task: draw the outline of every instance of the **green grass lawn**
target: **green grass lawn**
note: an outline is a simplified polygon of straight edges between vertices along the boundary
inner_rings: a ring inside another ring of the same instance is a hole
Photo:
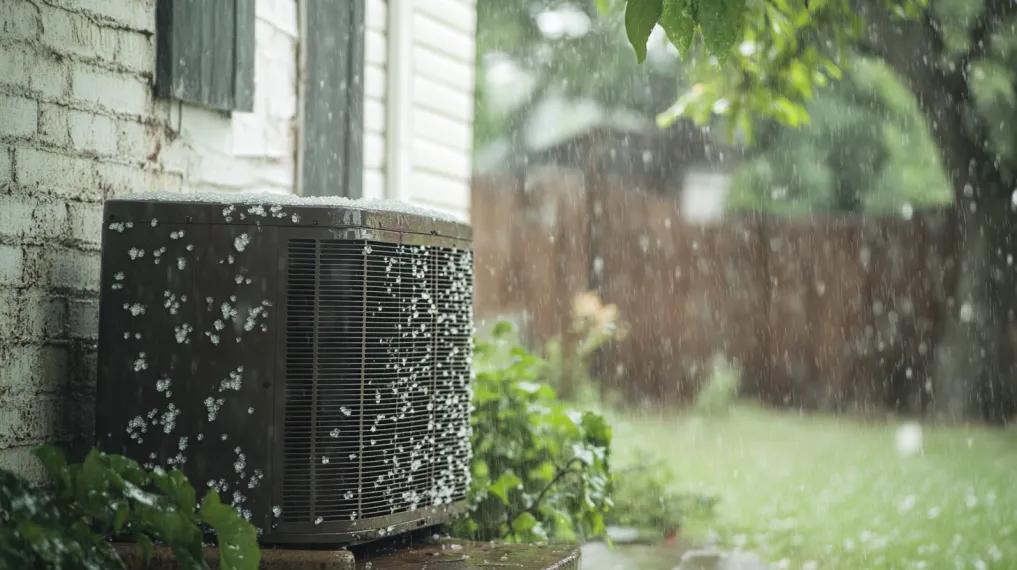
[[[870,568],[1017,568],[1017,431],[975,427],[924,427],[924,453],[905,457],[896,452],[895,435],[899,426],[891,422],[867,422],[851,418],[772,411],[741,405],[725,416],[700,418],[687,413],[667,412],[615,416],[615,464],[624,464],[638,447],[658,453],[674,467],[678,489],[718,495],[721,499],[712,520],[690,522],[683,536],[693,539],[715,533],[722,545],[753,550],[772,563],[782,561],[787,567],[863,569]]]

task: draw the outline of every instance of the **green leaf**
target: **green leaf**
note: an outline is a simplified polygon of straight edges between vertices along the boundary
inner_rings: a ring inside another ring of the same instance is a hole
[[[745,10],[745,0],[706,0],[699,5],[698,18],[705,45],[711,54],[722,60],[727,56],[741,35],[743,18]]]
[[[63,451],[55,446],[48,444],[44,444],[37,447],[33,450],[33,454],[40,460],[48,476],[56,482],[60,482],[65,477],[66,461]]]
[[[196,506],[196,495],[195,491],[185,475],[180,470],[174,469],[168,472],[158,469],[153,472],[152,479],[155,484],[181,511],[185,512],[192,511]]]
[[[223,570],[257,570],[260,560],[260,553],[257,542],[257,534],[255,528],[240,516],[233,507],[222,503],[217,493],[213,490],[206,494],[201,504],[200,513],[202,520],[216,531],[219,546],[220,566]]]
[[[154,552],[154,546],[151,539],[146,534],[136,534],[134,537],[136,543],[141,547],[143,556],[146,566],[148,565]]]
[[[515,327],[510,321],[500,321],[494,325],[492,332],[492,336],[497,339],[507,336],[515,332]]]
[[[664,0],[663,9],[660,22],[671,42],[683,57],[688,53],[694,37],[696,26],[695,10],[696,10],[695,0]]]
[[[603,447],[609,447],[612,436],[612,431],[610,426],[602,416],[594,412],[585,412],[582,417],[582,426],[586,434],[586,440],[591,443]]]
[[[625,12],[625,28],[630,43],[634,49],[639,63],[645,61],[647,51],[646,47],[648,39],[662,12],[662,0],[628,0]]]
[[[509,491],[520,486],[522,481],[514,472],[508,471],[501,474],[497,480],[488,487],[488,492],[499,498],[503,504],[508,505],[509,501],[508,495]]]
[[[512,521],[512,528],[513,532],[521,534],[523,533],[527,533],[537,526],[538,522],[532,514],[528,512],[523,512]]]

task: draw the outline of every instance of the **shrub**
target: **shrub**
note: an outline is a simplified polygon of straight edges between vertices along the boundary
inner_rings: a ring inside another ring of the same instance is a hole
[[[632,460],[624,467],[615,472],[613,497],[616,507],[609,513],[608,522],[614,525],[659,530],[666,536],[677,532],[689,517],[706,517],[711,515],[717,499],[713,497],[679,492],[673,488],[675,476],[667,464],[657,456],[645,450],[637,450]]]
[[[210,490],[198,505],[194,489],[181,471],[156,469],[147,471],[128,458],[92,450],[81,464],[68,464],[59,449],[44,445],[35,451],[51,480],[51,486],[46,488],[32,484],[10,472],[0,470],[0,566],[7,568],[97,569],[124,568],[123,564],[108,541],[109,537],[133,538],[149,555],[155,540],[171,547],[180,568],[205,569],[202,551],[203,528],[207,526],[217,534],[221,568],[226,569],[256,569],[260,559],[255,529],[230,506],[223,504],[215,490]]]
[[[513,326],[499,322],[490,341],[476,340],[474,363],[476,375],[473,385],[474,411],[472,415],[473,479],[469,490],[470,516],[456,524],[457,534],[476,539],[503,539],[511,541],[556,540],[580,540],[604,534],[604,513],[611,507],[609,466],[610,427],[599,414],[572,410],[560,401],[552,388],[540,381],[547,365],[542,359],[519,346]]]
[[[711,374],[697,395],[694,408],[696,412],[702,415],[719,415],[726,414],[730,409],[738,395],[741,381],[741,370],[718,353],[713,357],[711,365]]]

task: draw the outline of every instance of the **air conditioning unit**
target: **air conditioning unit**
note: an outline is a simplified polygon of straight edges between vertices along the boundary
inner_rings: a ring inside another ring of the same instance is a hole
[[[225,194],[180,194],[109,200],[104,210],[96,435],[101,449],[130,456],[149,466],[180,467],[195,484],[215,488],[257,527],[266,543],[354,543],[448,521],[463,509],[470,473],[469,425],[473,271],[470,227],[430,211],[380,202]]]

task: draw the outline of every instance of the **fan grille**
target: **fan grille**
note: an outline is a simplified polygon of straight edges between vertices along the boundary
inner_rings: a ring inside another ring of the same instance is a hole
[[[469,381],[472,321],[472,252],[463,249],[383,243],[377,241],[293,239],[288,244],[282,520],[319,523],[356,520],[393,514],[464,499],[469,477]]]

